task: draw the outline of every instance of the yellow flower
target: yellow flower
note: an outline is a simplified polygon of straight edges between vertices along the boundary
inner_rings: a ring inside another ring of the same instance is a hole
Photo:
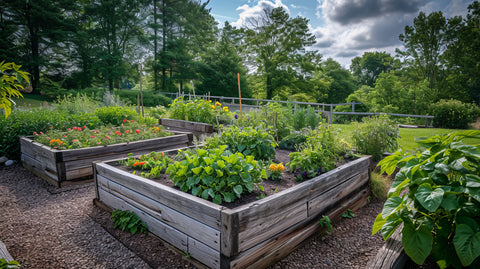
[[[224,106],[226,107],[223,107],[223,109],[226,113],[227,112],[229,111],[228,107]]]
[[[281,171],[279,172],[283,172],[285,168],[282,163],[280,163],[276,166],[276,170]]]
[[[215,106],[211,105],[211,108],[214,109],[215,109]]]
[[[209,100],[207,101],[210,103],[213,101]]]
[[[221,104],[217,101],[215,104],[215,106],[221,106]]]
[[[277,167],[273,162],[269,167],[269,169],[273,172],[275,172]]]

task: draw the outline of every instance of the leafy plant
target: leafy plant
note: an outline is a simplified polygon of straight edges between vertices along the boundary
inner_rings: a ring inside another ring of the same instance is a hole
[[[354,217],[355,215],[352,211],[351,209],[347,209],[347,210],[348,211],[343,214],[342,215],[343,218],[349,218],[349,219]]]
[[[110,124],[115,126],[119,126],[123,121],[124,119],[133,120],[136,118],[137,114],[134,110],[129,109],[117,106],[114,106],[110,107],[103,107],[96,110],[95,109],[95,113],[101,121],[105,124]]]
[[[327,216],[323,216],[319,221],[320,225],[322,228],[326,228],[326,231],[323,233],[327,234],[332,231],[333,227],[331,223],[331,221],[329,217]]]
[[[398,147],[396,136],[396,128],[393,122],[385,115],[380,115],[380,116],[369,118],[364,118],[362,124],[354,123],[354,131],[352,135],[357,151],[361,153],[371,155],[374,160],[379,160],[382,158],[384,151],[395,151]]]
[[[112,212],[112,213],[111,217],[114,224],[114,228],[117,229],[117,228],[123,230],[121,231],[126,231],[135,234],[137,231],[141,233],[147,233],[148,231],[147,226],[134,212],[128,211],[124,211],[117,209]]]
[[[236,126],[231,126],[224,129],[218,137],[209,139],[207,141],[206,147],[210,149],[218,147],[220,145],[226,145],[228,150],[234,153],[238,152],[244,155],[252,155],[257,160],[272,160],[275,156],[275,148],[276,144],[273,137],[266,131],[261,128],[254,128],[248,127],[240,128]]]
[[[462,266],[474,268],[479,268],[480,262],[480,145],[466,145],[461,140],[468,137],[480,137],[480,131],[466,131],[443,135],[439,135],[416,140],[427,150],[413,154],[407,154],[400,150],[380,161],[381,173],[385,172],[391,175],[398,166],[400,169],[395,178],[382,211],[377,217],[373,226],[373,234],[380,232],[386,241],[403,222],[402,237],[402,242],[405,252],[416,264],[422,264],[429,255],[442,269],[451,266],[458,268]]]
[[[182,191],[191,193],[192,195],[212,200],[215,203],[220,204],[224,201],[228,203],[240,198],[243,193],[249,193],[253,191],[257,183],[261,182],[261,177],[266,179],[266,172],[260,166],[253,156],[245,156],[238,152],[233,154],[226,150],[226,146],[224,145],[218,148],[209,150],[201,149],[197,149],[195,154],[185,154],[185,160],[177,162],[169,165],[166,172],[173,181]],[[257,186],[263,191],[263,189],[259,184]]]
[[[474,122],[480,115],[480,109],[474,104],[462,103],[461,101],[450,99],[452,100],[443,100],[443,99],[436,103],[435,103],[430,106],[431,113],[434,115],[433,124],[436,127],[442,128],[463,129],[467,129],[469,123]]]
[[[218,102],[213,103],[211,100],[205,100],[200,98],[193,100],[184,100],[181,96],[173,101],[170,105],[170,118],[175,119],[199,122],[210,124],[217,127],[217,116],[218,118],[219,124],[228,122],[230,118],[229,110],[227,106],[222,106],[222,104]]]
[[[296,174],[296,181],[303,181],[311,178],[335,168],[338,157],[335,153],[335,140],[330,129],[323,126],[312,132],[305,143],[298,152],[293,152],[289,154],[290,160],[287,164],[291,170]]]
[[[279,148],[284,149],[291,150],[295,150],[300,147],[301,147],[302,144],[306,142],[307,138],[307,136],[301,132],[294,132],[282,139],[279,143]]]
[[[18,262],[14,260],[7,262],[4,258],[0,258],[0,269],[14,269],[19,268],[22,266]]]
[[[147,172],[141,172],[140,175],[146,178],[157,178],[160,174],[165,172],[168,166],[173,163],[172,159],[162,152],[160,153],[154,152],[150,152],[152,153],[146,155],[142,155],[138,157],[132,157],[130,153],[126,159],[119,161],[119,163],[126,166],[131,169],[135,169],[134,173],[136,174],[136,171],[149,171]]]
[[[20,83],[20,78],[22,78],[27,82],[29,82],[28,73],[20,70],[21,66],[14,63],[6,63],[3,60],[0,64],[0,73],[1,77],[0,82],[0,109],[4,109],[5,117],[6,119],[11,113],[11,103],[12,105],[11,97],[23,97],[19,90],[24,88]]]

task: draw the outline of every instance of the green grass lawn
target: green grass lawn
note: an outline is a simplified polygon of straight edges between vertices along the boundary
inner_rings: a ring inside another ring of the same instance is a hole
[[[46,102],[47,103],[51,101],[46,97],[42,95],[27,94],[23,94],[23,98],[12,98],[15,103],[16,103],[16,107],[24,109],[31,108],[36,108],[44,106]]]
[[[398,143],[403,149],[412,151],[416,149],[419,145],[415,142],[415,138],[420,137],[427,137],[435,135],[446,134],[454,132],[463,131],[458,129],[451,129],[429,128],[399,128],[399,134]],[[353,125],[349,124],[333,124],[331,127],[341,129],[340,136],[347,141],[351,141],[351,135],[354,130]],[[464,142],[468,144],[480,144],[480,139],[465,139]]]

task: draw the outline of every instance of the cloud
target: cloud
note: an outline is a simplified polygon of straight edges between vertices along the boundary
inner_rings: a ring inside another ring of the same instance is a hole
[[[391,14],[397,14],[414,13],[418,11],[420,7],[420,0],[341,0],[325,0],[320,6],[321,14],[330,21],[345,25],[358,23],[368,19],[382,17]]]
[[[239,7],[236,10],[240,12],[238,21],[232,23],[233,26],[238,27],[242,27],[248,25],[248,21],[252,18],[258,17],[262,14],[264,9],[274,8],[281,7],[285,9],[288,14],[290,14],[290,10],[286,5],[282,3],[282,0],[275,0],[274,2],[266,0],[260,0],[254,6],[250,6],[246,4]]]

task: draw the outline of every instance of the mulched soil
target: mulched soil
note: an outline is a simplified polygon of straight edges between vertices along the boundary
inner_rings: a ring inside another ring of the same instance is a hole
[[[8,167],[0,167],[0,240],[4,242],[12,256],[22,264],[22,268],[197,268],[202,267],[173,250],[170,246],[151,234],[138,234],[134,235],[114,229],[111,221],[109,212],[94,205],[94,186],[92,182],[73,185],[57,189],[31,173],[20,165],[18,164]],[[373,198],[368,205],[358,211],[353,219],[343,219],[335,225],[331,232],[325,235],[318,235],[306,241],[304,245],[269,268],[365,268],[369,259],[373,257],[384,243],[379,234],[371,236],[371,228],[376,216],[381,210],[383,203]]]

